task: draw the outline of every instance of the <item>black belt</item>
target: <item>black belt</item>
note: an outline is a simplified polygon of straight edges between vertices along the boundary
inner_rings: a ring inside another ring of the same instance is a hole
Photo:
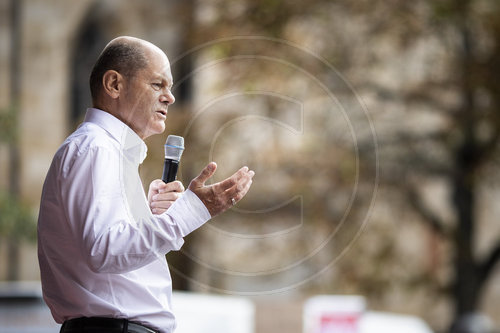
[[[64,322],[59,333],[157,333],[157,332],[147,327],[137,323],[131,322],[126,319],[122,319],[98,317],[83,317],[79,318],[71,319]]]

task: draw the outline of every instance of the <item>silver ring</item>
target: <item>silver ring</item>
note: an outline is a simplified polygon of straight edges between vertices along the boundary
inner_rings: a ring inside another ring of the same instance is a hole
[[[236,200],[233,198],[231,198],[232,205],[234,206],[236,204]]]

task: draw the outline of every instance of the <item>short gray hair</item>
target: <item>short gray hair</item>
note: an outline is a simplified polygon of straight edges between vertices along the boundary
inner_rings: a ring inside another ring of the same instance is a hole
[[[138,70],[145,68],[149,63],[144,51],[144,47],[140,43],[124,40],[119,41],[114,41],[107,45],[98,58],[92,70],[89,81],[92,100],[96,101],[102,88],[102,79],[107,70],[115,70],[127,78],[133,77]]]

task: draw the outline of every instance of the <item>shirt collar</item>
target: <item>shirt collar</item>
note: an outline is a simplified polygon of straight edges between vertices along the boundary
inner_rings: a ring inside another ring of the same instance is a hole
[[[138,162],[139,164],[143,162],[147,155],[147,147],[143,140],[127,125],[117,118],[106,111],[94,108],[88,108],[86,113],[84,122],[94,123],[105,130],[118,142],[119,142],[122,149],[133,157],[138,158]]]

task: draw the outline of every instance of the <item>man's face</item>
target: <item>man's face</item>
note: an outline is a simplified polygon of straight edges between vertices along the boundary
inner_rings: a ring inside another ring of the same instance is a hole
[[[147,49],[145,52],[149,62],[148,66],[140,70],[133,76],[125,79],[125,87],[123,97],[120,104],[120,113],[123,120],[143,139],[155,134],[161,134],[165,129],[165,123],[168,105],[174,103],[175,99],[171,91],[173,82],[168,59],[164,53],[158,50],[151,50]]]

